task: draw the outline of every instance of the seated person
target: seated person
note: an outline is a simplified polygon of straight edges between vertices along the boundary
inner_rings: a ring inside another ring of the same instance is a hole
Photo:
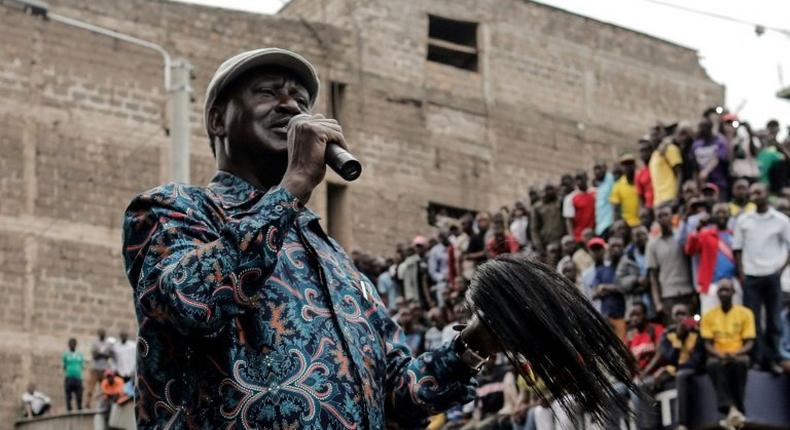
[[[715,388],[719,412],[728,416],[719,423],[724,428],[741,428],[744,423],[744,396],[748,368],[750,363],[749,354],[753,347],[756,334],[754,315],[750,309],[740,305],[733,304],[734,289],[731,280],[724,279],[719,282],[717,293],[720,304],[709,311],[703,316],[701,326],[701,336],[704,340],[708,358],[706,367]]]
[[[22,400],[24,408],[24,416],[30,418],[40,416],[49,411],[51,401],[49,397],[35,389],[36,388],[34,383],[30,383],[27,388],[27,390],[22,396]]]
[[[671,315],[673,324],[666,329],[660,343],[659,350],[661,362],[665,364],[663,376],[675,378],[678,398],[676,403],[678,426],[676,430],[687,430],[687,417],[688,391],[687,386],[689,378],[700,370],[704,354],[703,343],[687,304],[679,303],[672,306]]]
[[[629,317],[629,324],[631,328],[627,334],[626,345],[636,359],[640,373],[638,374],[639,383],[647,392],[651,394],[659,390],[659,382],[656,377],[661,374],[660,363],[660,356],[658,352],[659,343],[664,330],[663,325],[647,322],[647,306],[642,302],[633,302]],[[637,396],[632,396],[637,414],[637,428],[655,428],[658,424],[658,412],[655,406],[643,401]]]
[[[101,385],[102,396],[107,408],[112,403],[118,400],[124,393],[124,383],[123,379],[110,370],[106,370]]]

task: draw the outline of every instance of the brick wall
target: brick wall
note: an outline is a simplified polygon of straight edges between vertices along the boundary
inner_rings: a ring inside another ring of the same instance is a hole
[[[157,42],[195,66],[191,146],[192,183],[206,183],[215,169],[201,125],[203,90],[218,63],[236,52],[262,46],[282,46],[302,53],[316,65],[323,83],[338,81],[347,84],[342,120],[351,146],[365,166],[363,177],[348,188],[350,234],[345,236],[346,247],[387,253],[395,242],[427,230],[425,209],[430,201],[474,209],[493,208],[525,196],[528,186],[590,164],[593,157],[609,158],[634,141],[656,119],[694,118],[703,106],[722,101],[724,89],[708,80],[692,51],[633,32],[529,2],[517,0],[435,0],[431,2],[368,0],[295,0],[278,16],[266,16],[154,0],[51,0],[53,11]],[[166,180],[168,163],[167,112],[160,57],[156,53],[0,7],[0,225],[0,384],[0,421],[14,415],[18,396],[31,379],[63,407],[59,357],[69,336],[77,337],[84,352],[99,326],[113,334],[135,327],[131,297],[120,260],[120,215],[131,196]],[[426,61],[427,13],[479,22],[480,72],[476,73]],[[310,203],[323,215],[327,208],[323,185]],[[317,110],[326,111],[328,96],[325,85]]]

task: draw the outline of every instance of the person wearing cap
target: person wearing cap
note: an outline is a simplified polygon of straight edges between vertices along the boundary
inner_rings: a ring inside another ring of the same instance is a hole
[[[698,176],[698,180],[703,183],[710,182],[716,184],[725,199],[729,189],[728,178],[728,173],[729,151],[725,138],[714,129],[711,121],[704,119],[698,123],[697,139],[693,142],[692,149],[696,163],[699,167]]]
[[[593,237],[586,244],[594,264],[581,273],[580,279],[582,291],[593,303],[596,308],[600,311],[600,302],[595,295],[595,284],[596,274],[599,268],[604,267],[606,263],[606,241],[600,237]]]
[[[635,184],[635,173],[636,161],[633,154],[625,154],[620,157],[619,161],[624,173],[614,184],[610,197],[610,201],[613,206],[614,220],[623,219],[631,227],[639,225],[640,221],[638,212],[640,203],[639,196]]]
[[[126,212],[123,227],[123,256],[138,316],[137,423],[139,429],[168,428],[354,428],[377,429],[396,424],[408,428],[421,427],[429,415],[475,398],[471,380],[489,354],[501,350],[475,317],[452,342],[417,357],[402,342],[402,329],[391,319],[374,286],[355,267],[340,245],[323,231],[316,214],[305,207],[314,189],[324,178],[326,146],[330,142],[346,147],[342,129],[336,121],[311,113],[320,89],[314,67],[300,55],[276,47],[245,52],[226,60],[212,77],[205,95],[204,122],[218,170],[208,186],[168,183],[134,197]]]

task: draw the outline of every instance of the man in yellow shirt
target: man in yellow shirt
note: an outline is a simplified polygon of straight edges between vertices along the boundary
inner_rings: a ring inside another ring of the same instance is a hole
[[[624,173],[616,182],[612,189],[610,200],[613,206],[613,211],[615,219],[624,219],[630,227],[634,227],[640,224],[639,211],[639,198],[635,183],[635,173],[636,161],[633,154],[626,154],[621,156],[619,161]]]
[[[733,183],[732,192],[732,199],[729,204],[731,218],[735,218],[744,213],[751,213],[756,211],[756,205],[749,200],[749,184],[748,180],[742,178],[737,180]]]
[[[673,143],[672,138],[666,138],[653,152],[649,160],[648,165],[654,196],[653,206],[657,207],[666,202],[672,202],[678,197],[681,183],[679,179],[681,174],[683,160],[679,147]]]
[[[709,310],[703,317],[701,324],[701,336],[705,342],[705,348],[708,354],[707,369],[715,388],[719,411],[728,417],[720,422],[721,426],[729,429],[742,427],[744,422],[744,396],[749,362],[749,354],[753,347],[756,334],[754,316],[750,309],[740,305],[733,304],[732,299],[734,289],[731,280],[724,279],[719,282],[717,294],[721,305]]]

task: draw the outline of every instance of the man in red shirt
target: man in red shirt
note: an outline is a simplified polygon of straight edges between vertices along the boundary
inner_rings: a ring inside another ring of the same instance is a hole
[[[654,193],[648,165],[654,149],[651,141],[646,137],[639,140],[639,154],[642,161],[642,166],[636,171],[635,178],[635,184],[640,200],[640,206],[648,208],[653,208]]]
[[[576,174],[575,179],[576,191],[570,199],[563,204],[563,216],[565,220],[568,232],[573,234],[574,239],[578,243],[583,243],[582,231],[588,228],[595,229],[595,209],[596,199],[595,190],[590,190],[588,186],[588,181],[587,174],[582,171]]]
[[[660,361],[659,346],[664,329],[662,325],[648,322],[646,314],[648,310],[643,302],[634,302],[629,317],[629,324],[631,328],[627,335],[627,346],[637,361],[639,370],[638,381],[639,385],[649,392],[656,392],[660,389],[661,381],[657,381],[660,374],[659,369]],[[658,415],[655,406],[643,401],[636,396],[632,396],[637,414],[637,428],[656,428],[658,421]]]
[[[489,258],[493,258],[499,255],[509,253],[515,253],[520,250],[520,246],[516,238],[506,231],[504,223],[500,220],[498,220],[493,222],[493,237],[486,243],[486,248]]]

